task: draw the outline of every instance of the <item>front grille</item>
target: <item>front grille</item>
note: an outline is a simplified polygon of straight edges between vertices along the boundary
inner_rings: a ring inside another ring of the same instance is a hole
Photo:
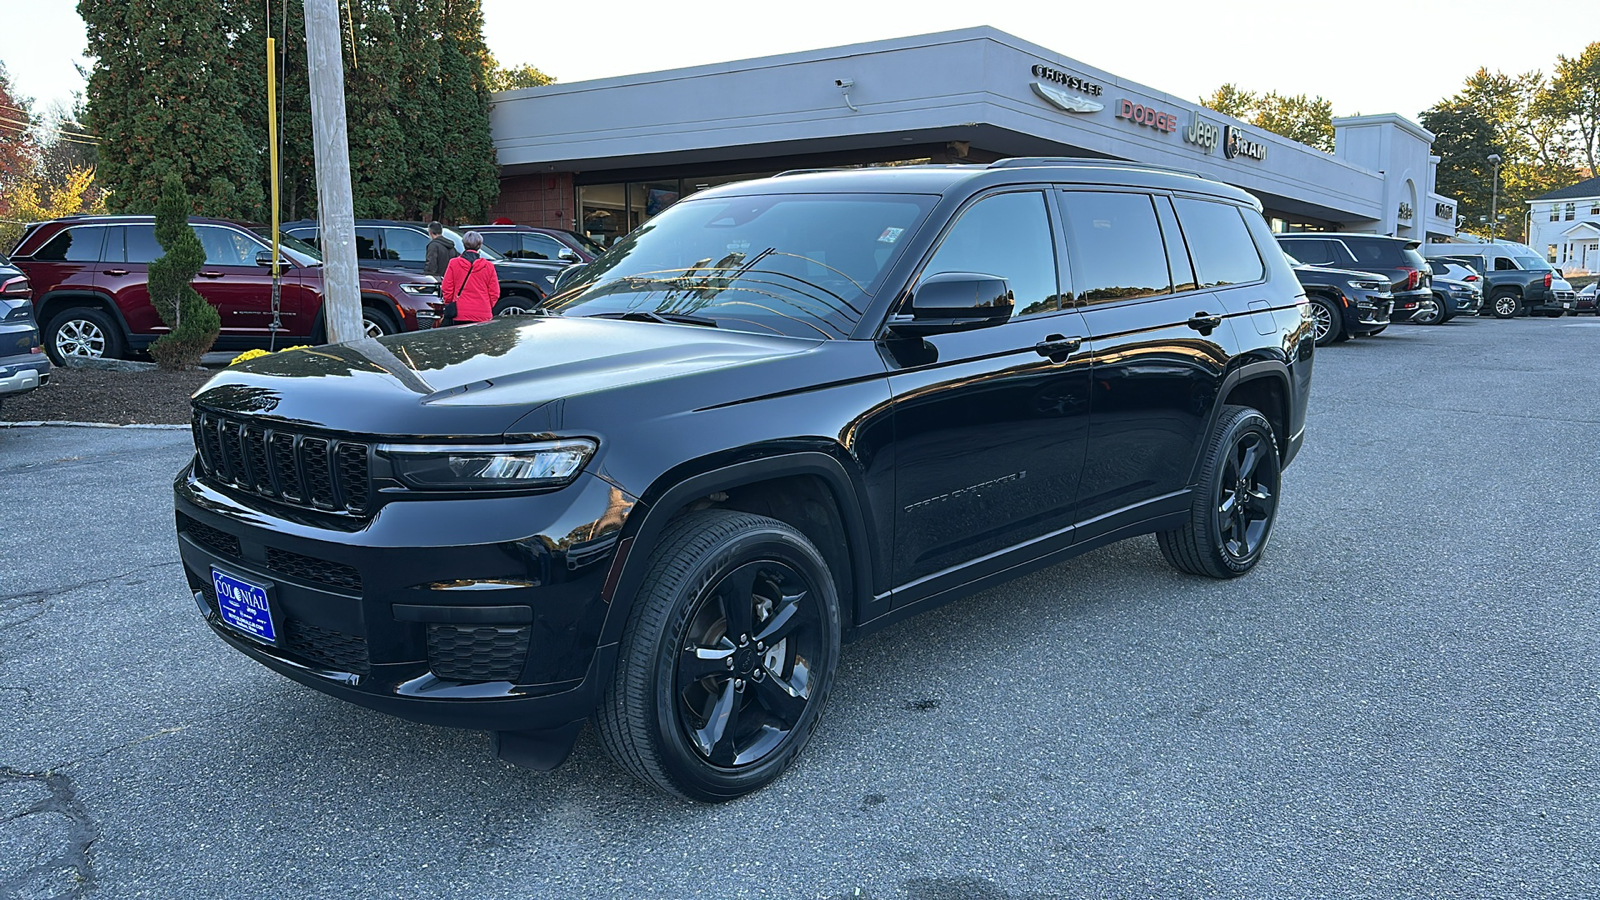
[[[483,626],[432,624],[427,627],[428,667],[437,678],[456,681],[515,681],[520,678],[525,663],[530,641],[531,627]]]
[[[243,557],[239,538],[199,522],[187,516],[180,516],[180,530],[187,534],[191,540],[203,547],[216,553],[237,558]]]
[[[283,650],[314,665],[333,670],[364,675],[370,673],[370,664],[366,642],[363,638],[324,628],[289,618],[284,622],[281,646]]]
[[[268,547],[266,551],[267,566],[270,570],[306,580],[359,593],[362,587],[361,572],[350,566],[306,556],[277,548]]]
[[[329,511],[366,512],[370,503],[369,444],[306,435],[297,430],[230,418],[206,411],[196,410],[191,424],[203,478],[297,506]]]

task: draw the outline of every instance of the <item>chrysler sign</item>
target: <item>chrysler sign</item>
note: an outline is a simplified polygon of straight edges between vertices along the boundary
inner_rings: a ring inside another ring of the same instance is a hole
[[[1056,108],[1069,113],[1086,113],[1099,112],[1105,104],[1081,95],[1097,96],[1102,93],[1102,87],[1083,78],[1042,65],[1034,65],[1031,70],[1034,77],[1041,80],[1032,82],[1031,87],[1035,94]]]

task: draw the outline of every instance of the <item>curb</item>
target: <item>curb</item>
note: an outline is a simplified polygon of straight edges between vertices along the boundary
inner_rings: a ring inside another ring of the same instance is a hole
[[[72,427],[118,429],[159,430],[190,430],[191,426],[187,425],[167,424],[124,424],[68,421],[22,421],[20,422],[0,422],[0,428],[51,427]]]

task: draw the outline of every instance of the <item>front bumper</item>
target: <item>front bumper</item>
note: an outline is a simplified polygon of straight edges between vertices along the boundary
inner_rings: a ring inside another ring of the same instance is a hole
[[[13,395],[29,392],[48,383],[51,371],[49,362],[41,356],[38,360],[0,364],[0,395]]]
[[[1369,334],[1381,330],[1390,324],[1392,296],[1386,293],[1348,294],[1345,326],[1350,333],[1358,335]]]
[[[1481,310],[1483,303],[1482,295],[1477,293],[1461,293],[1451,292],[1449,295],[1450,309],[1453,314],[1474,315]]]
[[[622,526],[636,501],[605,481],[588,474],[561,491],[535,495],[388,502],[367,520],[301,512],[212,486],[195,478],[191,466],[181,473],[174,487],[179,548],[189,585],[208,625],[232,647],[288,677],[337,697],[412,721],[501,732],[557,729],[590,715],[616,651],[598,644],[609,606],[604,595]],[[212,568],[265,588],[278,640],[268,646],[223,623],[213,585]]]

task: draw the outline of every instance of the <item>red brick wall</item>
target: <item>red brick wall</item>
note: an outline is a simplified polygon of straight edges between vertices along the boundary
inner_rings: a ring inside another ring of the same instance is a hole
[[[501,191],[498,199],[489,211],[489,222],[502,217],[511,219],[516,224],[568,229],[574,228],[576,203],[572,175],[568,173],[552,173],[502,177],[500,183]]]

